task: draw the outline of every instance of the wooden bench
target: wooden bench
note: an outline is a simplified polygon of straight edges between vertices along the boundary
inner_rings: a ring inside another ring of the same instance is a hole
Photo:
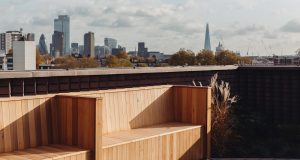
[[[102,101],[96,98],[78,97],[69,97],[48,95],[50,96],[43,96],[0,99],[0,160],[29,160],[33,159],[38,160],[50,160],[54,159],[65,160],[73,159],[82,160],[86,160],[95,159],[95,147],[96,139],[95,132],[96,120],[95,122],[97,101]]]
[[[209,158],[210,154],[210,92],[210,88],[204,87],[168,86],[141,87],[139,88],[109,90],[89,92],[87,92],[80,96],[97,97],[102,97],[102,138],[101,142],[102,150],[102,160],[109,160],[160,159],[188,159],[188,160]]]
[[[25,149],[25,150],[16,151],[8,153],[4,153],[0,154],[0,160],[24,160],[41,159],[54,160],[60,159],[58,160],[77,159],[81,160],[84,159],[90,159],[90,153],[88,150],[78,149],[78,148],[61,145],[51,145],[47,146],[42,146],[34,148]]]
[[[171,85],[162,86],[144,87],[127,89],[105,90],[90,92],[83,92],[55,95],[51,95],[0,99],[0,160],[5,159],[34,159],[38,160],[47,159],[60,159],[64,160],[76,158],[78,160],[135,160],[147,159],[151,160],[180,159],[192,160],[210,158],[210,88],[204,87],[170,86]]]

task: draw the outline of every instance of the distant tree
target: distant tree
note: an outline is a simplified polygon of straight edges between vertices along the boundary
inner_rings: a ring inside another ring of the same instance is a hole
[[[138,56],[132,56],[131,55],[130,60],[133,64],[134,62],[137,63],[145,63],[146,61],[144,57]]]
[[[252,64],[252,59],[248,57],[240,57],[239,59],[240,63],[245,64]]]
[[[77,59],[71,56],[64,56],[66,57],[62,57],[56,58],[54,61],[55,66],[56,64],[55,68],[62,69],[72,69],[79,68],[78,62]]]
[[[141,67],[147,67],[150,66],[146,63],[140,63],[136,66]]]
[[[41,55],[43,65],[44,64],[50,64],[53,59],[50,54],[44,54],[46,55]]]
[[[197,60],[197,62],[198,64],[203,65],[215,65],[216,63],[216,61],[215,56],[213,52],[209,50],[205,50],[205,49],[201,51],[197,54],[196,58]]]
[[[128,53],[126,52],[122,52],[116,55],[116,57],[120,59],[129,59]]]
[[[9,49],[8,52],[8,54],[13,54],[13,49]]]
[[[238,64],[239,62],[240,56],[236,55],[234,52],[228,50],[220,52],[217,56],[216,54],[216,61],[218,65],[231,65]]]
[[[95,68],[99,67],[99,64],[96,59],[87,57],[82,58],[78,59],[78,64],[79,66],[77,67],[82,68]]]
[[[107,66],[113,68],[111,67],[116,67],[118,64],[118,58],[116,56],[112,55],[111,55],[106,58],[106,62]]]
[[[37,46],[36,48],[36,69],[39,69],[39,65],[42,64],[43,64],[42,58],[40,52],[39,48]]]
[[[132,66],[131,62],[127,59],[121,58],[116,57],[118,56],[111,55],[107,57],[106,62],[107,66],[111,68],[124,67],[132,67]]]
[[[196,60],[195,55],[191,50],[180,49],[178,52],[171,56],[170,61],[169,59],[169,64],[173,66],[182,65],[180,66],[187,65],[194,65],[196,64]]]
[[[157,60],[153,57],[148,57],[147,59],[146,57],[146,62],[149,63],[155,63],[156,61]]]

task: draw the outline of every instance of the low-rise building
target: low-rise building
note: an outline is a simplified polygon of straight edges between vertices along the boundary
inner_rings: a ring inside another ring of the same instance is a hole
[[[13,69],[18,71],[31,70],[36,70],[36,46],[34,41],[15,41],[13,44]]]
[[[300,65],[300,56],[275,56],[273,57],[274,65]]]

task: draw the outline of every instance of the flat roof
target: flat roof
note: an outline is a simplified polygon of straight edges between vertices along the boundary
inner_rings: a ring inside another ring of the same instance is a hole
[[[240,66],[237,68],[242,69],[260,70],[300,70],[300,66],[292,65],[251,65],[253,66],[249,65],[244,65],[246,66]]]
[[[238,66],[230,65],[226,66],[190,66],[184,67],[180,66],[176,67],[152,67],[140,68],[138,67],[134,69],[135,68],[104,68],[86,69],[54,70],[48,70],[26,71],[0,71],[0,79],[19,78],[45,77],[53,77],[74,76],[79,76],[100,75],[106,75],[127,74],[132,74],[153,73],[164,73],[185,72],[210,71],[234,70],[235,70],[239,67]]]

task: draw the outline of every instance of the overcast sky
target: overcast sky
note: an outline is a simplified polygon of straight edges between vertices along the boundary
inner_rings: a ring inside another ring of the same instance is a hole
[[[42,32],[47,36],[47,45],[51,42],[51,35],[53,32],[53,19],[60,14],[66,14],[70,15],[71,21],[71,42],[79,42],[81,45],[83,41],[83,34],[89,31],[95,32],[96,45],[103,45],[103,41],[104,37],[112,37],[117,39],[120,45],[127,47],[127,50],[134,50],[138,41],[145,41],[148,48],[152,51],[160,51],[171,54],[182,48],[190,49],[196,52],[204,48],[204,40],[205,24],[208,22],[210,26],[212,46],[214,49],[221,40],[227,49],[239,51],[245,54],[249,50],[249,54],[270,55],[274,53],[279,55],[284,54],[293,54],[300,46],[300,0],[0,0],[0,32],[4,32],[8,30],[17,30],[21,27],[27,32],[32,32],[36,34],[37,41]]]

